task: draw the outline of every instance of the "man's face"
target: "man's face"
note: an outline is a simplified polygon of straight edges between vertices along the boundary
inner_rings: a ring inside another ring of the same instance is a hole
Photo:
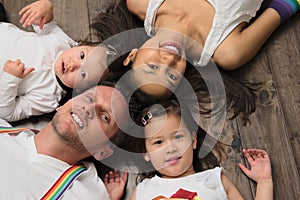
[[[102,151],[104,146],[107,146],[109,138],[113,137],[119,130],[118,124],[121,124],[125,121],[128,107],[124,96],[116,89],[106,86],[97,86],[70,100],[56,111],[57,112],[52,122],[53,127],[55,131],[64,142],[71,147],[81,152],[88,150],[89,154],[94,155],[94,156]]]

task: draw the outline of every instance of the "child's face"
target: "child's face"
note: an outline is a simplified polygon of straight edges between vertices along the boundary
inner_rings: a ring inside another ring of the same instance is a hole
[[[190,132],[184,123],[180,123],[180,117],[168,114],[168,117],[161,116],[161,117],[152,118],[150,123],[145,126],[145,138],[146,136],[145,144],[147,153],[145,153],[144,157],[146,161],[150,161],[154,167],[164,178],[168,178],[181,177],[189,175],[195,173],[192,162],[193,162],[193,151],[196,147],[196,139],[192,137]]]
[[[55,73],[64,84],[65,85],[71,88],[76,88],[80,90],[83,90],[98,82],[102,79],[108,74],[106,58],[106,49],[101,46],[94,47],[86,46],[78,46],[68,49],[61,54],[56,61],[54,67]]]

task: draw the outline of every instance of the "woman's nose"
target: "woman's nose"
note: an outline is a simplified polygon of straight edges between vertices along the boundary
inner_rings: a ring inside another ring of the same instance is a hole
[[[162,49],[160,51],[160,55],[163,62],[162,64],[164,64],[170,66],[171,66],[176,63],[178,55],[174,52],[168,50]]]

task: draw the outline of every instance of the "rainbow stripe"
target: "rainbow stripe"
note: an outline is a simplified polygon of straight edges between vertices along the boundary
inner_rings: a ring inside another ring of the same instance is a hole
[[[64,193],[69,187],[72,183],[74,179],[76,179],[82,172],[87,170],[87,169],[83,164],[79,164],[77,165],[71,166],[70,168],[63,172],[63,173],[52,186],[47,192],[41,199],[42,200],[57,200],[61,198],[61,197]]]
[[[22,128],[8,127],[0,127],[0,134],[3,133],[18,133],[24,131],[30,130],[30,128]]]

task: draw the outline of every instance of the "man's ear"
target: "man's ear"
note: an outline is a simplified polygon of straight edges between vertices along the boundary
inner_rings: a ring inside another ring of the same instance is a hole
[[[123,65],[126,66],[132,61],[133,61],[135,56],[136,56],[136,54],[138,51],[138,49],[134,48],[136,49],[132,49],[128,56],[126,58],[123,62]]]
[[[150,155],[149,157],[148,153],[144,153],[144,160],[146,161],[150,161]]]
[[[197,145],[197,133],[195,130],[192,134],[192,138],[193,142],[192,145],[193,149],[196,149]]]
[[[107,158],[113,154],[113,149],[111,148],[110,144],[105,144],[100,150],[93,155],[96,160],[100,161],[106,158]]]

